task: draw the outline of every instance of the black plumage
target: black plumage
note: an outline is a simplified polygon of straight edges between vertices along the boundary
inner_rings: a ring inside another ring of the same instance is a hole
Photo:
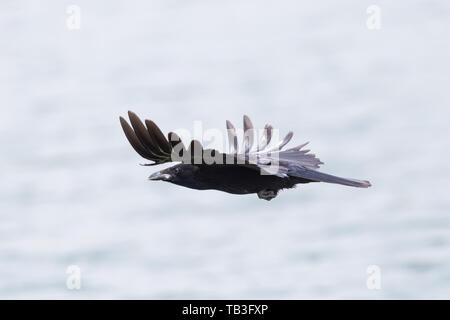
[[[122,127],[128,140],[137,153],[147,159],[153,161],[148,166],[171,162],[181,162],[181,163],[150,175],[149,180],[162,180],[193,189],[202,190],[214,189],[234,194],[250,194],[255,193],[261,198],[267,200],[273,199],[281,189],[292,188],[297,184],[313,182],[324,182],[340,184],[349,186],[366,188],[371,186],[370,181],[342,178],[317,171],[322,162],[307,150],[302,149],[307,143],[289,149],[281,150],[291,140],[293,133],[289,132],[283,140],[273,146],[270,144],[273,131],[272,126],[266,124],[260,144],[254,149],[254,132],[253,125],[248,117],[244,115],[244,139],[241,153],[239,153],[238,141],[235,128],[229,121],[226,122],[230,148],[230,153],[226,154],[212,149],[204,149],[198,141],[192,140],[187,149],[176,133],[170,132],[167,140],[155,123],[150,120],[146,120],[144,125],[137,115],[129,111],[130,126],[124,118],[120,117]]]

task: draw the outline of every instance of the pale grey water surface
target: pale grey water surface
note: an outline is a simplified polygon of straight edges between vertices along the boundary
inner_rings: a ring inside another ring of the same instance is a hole
[[[450,1],[333,1],[255,0],[209,1],[192,0],[128,1],[21,1],[5,0],[0,2],[0,130],[2,175],[0,185],[0,298],[262,298],[281,299],[304,298],[450,298],[450,136],[449,132],[450,102]],[[370,190],[323,184],[305,185],[282,193],[269,203],[254,196],[235,196],[214,191],[195,191],[160,182],[145,181],[154,168],[137,166],[144,161],[129,147],[117,119],[129,109],[158,123],[164,131],[179,128],[192,128],[194,120],[202,120],[204,128],[224,128],[225,118],[240,124],[244,112],[259,126],[269,122],[283,131],[294,130],[294,144],[311,140],[310,148],[325,162],[322,171],[372,181]],[[379,31],[366,28],[367,6],[375,3],[382,9],[382,25]],[[66,289],[66,269],[70,264],[81,267],[82,283],[81,290]],[[72,3],[81,6],[81,30],[68,30],[66,7]],[[369,265],[378,265],[381,271],[381,290],[369,290],[366,285]]]

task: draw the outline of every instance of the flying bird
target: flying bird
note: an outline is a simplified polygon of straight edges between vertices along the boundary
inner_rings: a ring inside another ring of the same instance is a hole
[[[248,116],[244,116],[243,123],[243,132],[244,140],[240,151],[235,127],[230,121],[226,121],[230,149],[230,153],[222,153],[214,149],[204,149],[200,142],[196,140],[192,140],[187,149],[178,135],[169,131],[167,139],[157,125],[152,120],[147,120],[143,123],[135,113],[129,111],[128,114],[131,125],[121,116],[120,122],[127,139],[136,152],[144,158],[153,161],[144,166],[150,166],[173,162],[182,162],[173,166],[150,175],[148,179],[165,181],[185,187],[200,190],[207,190],[214,189],[233,194],[251,194],[256,193],[260,199],[269,200],[275,198],[280,190],[292,188],[299,184],[314,182],[324,182],[362,188],[371,187],[370,181],[344,178],[316,171],[322,163],[314,154],[309,153],[310,150],[304,149],[307,143],[288,149],[282,149],[291,140],[293,133],[289,132],[284,139],[274,145],[270,144],[273,134],[273,128],[270,124],[265,126],[260,140],[254,149],[254,127]]]

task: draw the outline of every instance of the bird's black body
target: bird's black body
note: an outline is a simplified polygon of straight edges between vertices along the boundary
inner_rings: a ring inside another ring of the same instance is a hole
[[[273,175],[265,175],[256,170],[244,166],[234,165],[208,165],[204,164],[200,165],[180,164],[161,171],[162,174],[168,174],[171,178],[167,179],[169,182],[193,189],[202,190],[218,190],[233,194],[246,194],[257,193],[266,190],[271,190],[275,192],[281,189],[293,188],[296,184],[314,182],[312,180],[288,176],[283,178]]]
[[[362,188],[371,187],[370,181],[343,178],[317,171],[322,162],[313,154],[302,148],[307,144],[303,144],[293,148],[282,150],[292,137],[293,133],[289,132],[283,140],[274,146],[270,146],[273,128],[269,125],[265,126],[263,136],[256,149],[252,151],[254,128],[249,118],[244,115],[244,140],[241,153],[238,153],[238,143],[234,126],[227,120],[228,137],[230,142],[230,153],[224,154],[216,150],[204,149],[198,141],[193,140],[187,150],[176,133],[169,132],[167,140],[153,121],[145,120],[145,126],[133,112],[129,112],[131,127],[126,120],[120,117],[122,127],[128,140],[137,153],[143,157],[153,161],[150,165],[154,165],[177,161],[182,163],[152,174],[148,180],[161,180],[193,189],[202,190],[218,190],[233,194],[249,194],[256,193],[258,197],[267,200],[273,199],[281,189],[293,188],[297,184],[302,184],[312,182],[326,182]]]

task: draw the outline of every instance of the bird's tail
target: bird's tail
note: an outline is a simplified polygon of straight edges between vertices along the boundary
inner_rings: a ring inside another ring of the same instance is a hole
[[[311,170],[307,169],[308,170],[302,170],[300,174],[296,174],[295,172],[290,172],[289,175],[297,176],[302,178],[306,178],[314,181],[332,183],[344,185],[355,187],[366,188],[371,187],[371,183],[366,180],[360,180],[340,177],[320,172],[315,170]]]

